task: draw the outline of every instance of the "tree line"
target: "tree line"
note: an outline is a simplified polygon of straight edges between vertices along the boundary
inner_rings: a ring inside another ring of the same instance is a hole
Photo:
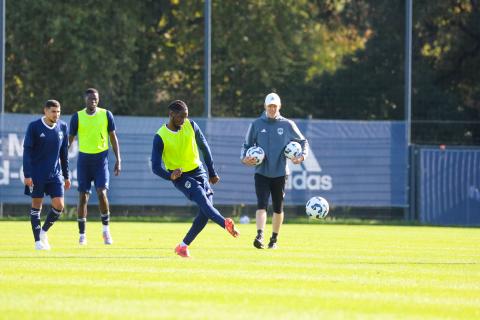
[[[403,120],[404,114],[405,0],[232,0],[228,1],[212,0],[212,115],[216,117],[255,117],[261,112],[264,95],[274,90],[283,98],[283,115],[295,118],[371,120]],[[166,106],[172,99],[183,99],[189,104],[191,116],[202,116],[204,89],[203,83],[204,31],[203,1],[159,0],[128,1],[124,0],[74,1],[23,0],[6,2],[6,58],[5,107],[8,112],[39,113],[43,102],[50,97],[61,100],[64,113],[72,113],[83,106],[82,93],[88,87],[96,87],[101,93],[102,104],[121,115],[166,116]],[[476,144],[480,139],[479,125],[480,103],[480,5],[478,0],[440,0],[435,2],[414,0],[413,25],[413,79],[412,102],[414,124],[413,137],[415,142]]]

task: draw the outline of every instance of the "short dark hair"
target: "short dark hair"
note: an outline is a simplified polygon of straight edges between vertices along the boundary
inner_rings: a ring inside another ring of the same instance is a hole
[[[175,112],[179,112],[188,110],[187,104],[184,101],[180,100],[176,100],[172,102],[171,102],[168,107],[169,110]]]
[[[96,94],[94,93],[98,94],[98,90],[94,88],[89,88],[85,91],[85,95],[92,94],[90,93]]]
[[[56,100],[50,99],[45,102],[44,108],[59,107],[59,108],[61,107],[60,103]]]

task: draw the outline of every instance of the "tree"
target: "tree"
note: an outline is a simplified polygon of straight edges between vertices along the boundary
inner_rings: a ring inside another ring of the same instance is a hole
[[[195,88],[201,73],[198,66],[201,62],[201,52],[198,48],[201,38],[198,33],[201,29],[201,5],[187,3],[180,6],[178,1],[148,1],[136,2],[111,0],[55,3],[45,0],[33,1],[7,1],[7,31],[6,110],[13,112],[39,112],[42,104],[47,98],[56,98],[61,101],[65,113],[73,112],[83,105],[82,94],[87,87],[97,87],[101,92],[102,105],[106,105],[119,114],[159,114],[156,107],[167,99],[185,94],[189,88]],[[195,89],[192,95],[201,95]]]
[[[335,8],[323,7],[309,1],[283,0],[285,1],[215,1],[213,8],[214,21],[213,32],[213,65],[212,76],[214,116],[255,116],[262,110],[263,100],[266,94],[272,91],[278,92],[286,106],[283,111],[286,115],[297,116],[305,116],[305,108],[311,101],[311,92],[306,85],[311,78],[326,71],[332,72],[341,65],[342,57],[353,52],[363,45],[363,40],[352,26],[345,27],[339,24],[325,22],[322,15],[327,10],[335,10]],[[327,1],[332,4],[342,1]]]
[[[95,2],[91,1],[67,3],[58,3],[42,0],[40,1],[7,1],[7,26],[6,109],[15,112],[39,112],[44,101],[50,98],[56,98],[61,101],[65,112],[71,112],[83,104],[81,97],[84,90],[91,86],[99,88],[103,99],[114,105],[117,98],[128,89],[128,75],[135,67],[131,62],[132,43],[135,21],[130,20],[126,6],[112,1]],[[106,24],[104,19],[105,15],[111,17]]]
[[[214,116],[253,117],[261,113],[264,95],[273,91],[280,94],[284,107],[281,112],[289,117],[309,117],[334,119],[399,120],[404,119],[404,0],[317,0],[235,0],[229,1],[213,0],[212,93],[212,112]],[[115,1],[52,2],[45,0],[7,1],[6,78],[6,111],[39,113],[45,99],[55,98],[61,101],[65,113],[71,113],[83,106],[82,93],[88,86],[100,89],[102,103],[117,114],[134,115],[165,115],[166,106],[172,99],[183,99],[189,104],[192,117],[203,114],[203,35],[204,29],[202,1],[171,0]],[[480,81],[476,71],[480,69],[480,17],[479,0],[442,0],[435,2],[414,2],[413,65],[413,120],[478,120],[480,107]],[[447,126],[422,129],[413,127],[416,141],[454,141],[471,143],[480,136],[474,123],[452,129]]]

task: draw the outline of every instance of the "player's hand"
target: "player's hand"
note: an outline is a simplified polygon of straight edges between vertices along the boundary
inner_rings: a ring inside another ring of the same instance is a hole
[[[305,160],[303,155],[301,155],[301,156],[293,158],[290,160],[295,164],[299,164]]]
[[[256,164],[256,159],[253,157],[247,156],[242,160],[242,164],[243,163],[249,166],[255,166]]]
[[[215,184],[219,182],[220,181],[220,177],[217,175],[209,178],[209,182],[212,184]]]
[[[34,186],[32,178],[24,178],[24,184],[29,187],[33,187]]]
[[[121,170],[121,161],[117,160],[114,167],[114,172],[115,176],[118,176],[120,174]]]
[[[65,185],[65,190],[66,190],[70,189],[71,185],[71,181],[68,179],[67,179],[64,181]]]
[[[172,181],[174,181],[179,178],[182,174],[182,169],[174,169],[176,170],[172,171],[171,176],[172,177],[170,177]]]

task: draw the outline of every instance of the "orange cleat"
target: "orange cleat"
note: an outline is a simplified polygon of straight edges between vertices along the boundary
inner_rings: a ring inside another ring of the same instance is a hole
[[[190,258],[189,249],[188,251],[188,246],[181,246],[179,243],[174,250],[176,254],[184,258]]]
[[[225,221],[225,228],[232,236],[236,238],[237,237],[241,234],[239,232],[235,227],[234,221],[230,218],[226,218]]]

